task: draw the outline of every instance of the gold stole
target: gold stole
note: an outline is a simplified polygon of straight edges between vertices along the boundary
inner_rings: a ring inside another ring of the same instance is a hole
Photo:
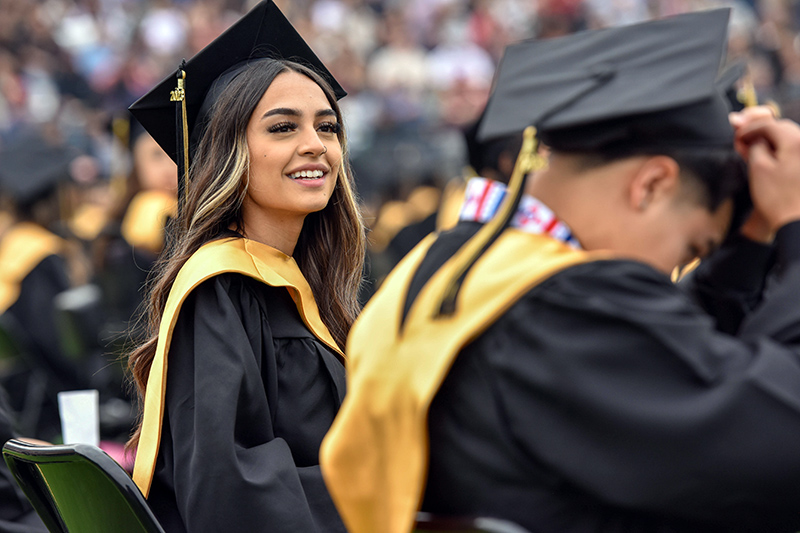
[[[202,282],[214,276],[224,273],[236,273],[245,275],[274,287],[286,287],[296,305],[303,322],[319,340],[342,357],[344,356],[321,319],[311,289],[293,258],[275,249],[255,241],[241,238],[232,238],[210,242],[193,254],[181,269],[171,289],[161,321],[155,357],[149,374],[145,396],[142,429],[133,474],[134,481],[144,495],[148,495],[154,472],[160,441],[165,399],[167,371],[168,365],[167,360],[172,334],[182,304],[190,292]]]
[[[579,251],[549,237],[508,228],[474,265],[461,288],[456,312],[449,316],[435,316],[445,287],[463,258],[464,246],[438,270],[418,295],[401,330],[402,310],[410,281],[435,237],[431,235],[404,259],[365,308],[352,329],[348,341],[348,391],[343,404],[321,448],[321,465],[324,479],[350,533],[406,533],[411,531],[424,490],[428,458],[427,416],[430,404],[459,352],[482,333],[533,287],[557,272],[574,265],[607,257],[603,254]]]
[[[166,191],[158,190],[146,190],[137,194],[132,200],[124,216],[121,227],[122,236],[131,246],[144,249],[157,255],[163,249],[164,241],[165,225],[168,217],[175,217],[177,213],[177,201],[175,195]]]
[[[16,302],[19,296],[21,282],[38,264],[48,256],[63,253],[66,241],[40,226],[29,222],[21,222],[11,227],[0,241],[0,313],[4,312]]]

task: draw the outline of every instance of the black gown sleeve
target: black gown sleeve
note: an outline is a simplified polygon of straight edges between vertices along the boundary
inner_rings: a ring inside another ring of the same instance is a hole
[[[42,522],[17,484],[13,476],[4,461],[0,465],[0,530],[4,533],[46,533],[47,529]],[[5,397],[5,391],[0,390],[0,444],[14,437],[12,412]]]
[[[64,258],[57,255],[50,255],[41,261],[21,282],[19,298],[8,310],[16,320],[25,337],[21,342],[30,347],[37,364],[44,368],[52,381],[56,390],[70,390],[87,388],[88,380],[75,362],[70,360],[63,352],[57,326],[55,299],[58,294],[70,288],[67,264]]]
[[[773,262],[774,250],[772,246],[751,241],[743,237],[737,237],[732,239],[716,252],[702,261],[697,268],[680,281],[679,285],[710,315],[715,318],[718,330],[731,334],[736,334],[744,317],[760,303],[768,274]]]
[[[739,338],[719,333],[711,319],[663,276],[641,264],[611,260],[572,267],[532,290],[465,352],[484,359],[504,424],[519,451],[579,490],[614,507],[702,523],[727,524],[731,531],[796,531],[800,524],[800,333],[797,327],[800,278],[796,263],[775,281],[759,306],[747,318]]]
[[[165,420],[157,476],[166,476],[174,491],[175,504],[186,532],[288,532],[343,531],[343,527],[325,490],[318,464],[318,442],[296,443],[296,458],[286,439],[276,434],[281,391],[287,388],[307,399],[315,387],[315,377],[302,372],[293,377],[281,369],[280,342],[275,342],[270,325],[270,303],[254,292],[251,283],[243,282],[244,276],[222,274],[202,284],[192,292],[182,307],[173,335],[169,356]],[[321,440],[329,425],[335,409],[328,420],[310,431]],[[313,451],[313,457],[302,459],[303,443]],[[155,487],[149,499],[158,499],[159,488]],[[161,503],[156,500],[153,505],[157,512]],[[303,357],[303,353],[293,353],[291,357]],[[310,422],[298,419],[297,426]],[[298,343],[292,343],[290,349],[297,350]]]
[[[800,220],[781,227],[776,236],[776,263],[769,276],[762,297],[762,303],[744,319],[739,333],[741,337],[749,339],[756,338],[760,335],[766,335],[781,342],[796,345],[800,344],[800,294],[797,289],[800,285]]]

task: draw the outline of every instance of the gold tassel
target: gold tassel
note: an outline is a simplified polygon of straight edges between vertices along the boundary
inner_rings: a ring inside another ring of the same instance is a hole
[[[188,196],[187,180],[189,165],[189,135],[187,117],[185,84],[186,76],[185,70],[181,68],[178,73],[177,87],[170,94],[170,101],[175,102],[181,102],[181,119],[182,141],[181,146],[183,165],[179,165],[179,194],[182,200],[179,205],[186,203]]]
[[[523,131],[523,141],[508,187],[506,197],[497,214],[476,233],[464,246],[464,253],[459,255],[466,258],[456,271],[456,275],[452,278],[445,289],[438,314],[448,315],[454,313],[459,289],[468,271],[496,238],[505,228],[517,208],[518,200],[522,194],[526,176],[530,173],[546,167],[547,161],[538,151],[538,141],[535,127],[529,126]]]

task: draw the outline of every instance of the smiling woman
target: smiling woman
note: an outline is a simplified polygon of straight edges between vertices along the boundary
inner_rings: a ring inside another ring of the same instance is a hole
[[[130,369],[144,402],[141,422],[129,445],[138,448],[134,478],[167,532],[239,531],[304,532],[345,531],[320,476],[318,449],[339,408],[345,392],[343,345],[358,310],[356,295],[361,276],[365,237],[346,158],[346,145],[337,95],[343,92],[271,2],[262,3],[185,66],[187,135],[191,137],[185,201],[176,221],[173,244],[157,267],[147,312],[148,336],[129,356]],[[165,92],[160,85],[130,109],[175,159],[183,157],[175,147],[175,129],[163,126],[163,118],[148,119],[148,109],[161,105]],[[278,49],[283,56],[300,57],[313,67],[257,54]],[[253,47],[235,54],[249,31],[261,36]],[[176,111],[167,108],[161,115],[173,119]]]
[[[246,136],[250,160],[248,191],[242,207],[247,236],[270,245],[291,256],[306,215],[324,209],[333,192],[341,163],[342,151],[338,138],[341,128],[336,112],[332,109],[322,89],[308,77],[295,71],[290,71],[278,75],[262,97],[248,124]],[[281,227],[286,231],[274,231]]]

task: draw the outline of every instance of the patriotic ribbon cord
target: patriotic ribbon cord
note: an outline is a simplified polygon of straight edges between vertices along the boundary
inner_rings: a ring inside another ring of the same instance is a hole
[[[519,206],[511,222],[511,226],[532,234],[547,234],[556,239],[563,242],[576,249],[580,249],[580,244],[566,224],[559,219],[552,210],[539,200],[526,194],[521,198]]]
[[[577,249],[581,249],[580,244],[566,224],[557,218],[554,212],[538,199],[525,194],[521,199],[517,210],[511,222],[511,226],[532,234],[546,234]],[[506,194],[506,186],[499,182],[479,177],[470,179],[467,184],[464,203],[460,213],[460,221],[475,221],[484,223],[491,219],[497,212]]]
[[[470,178],[467,184],[465,195],[465,199],[460,212],[460,220],[473,221],[484,223],[491,219],[494,216],[506,195],[506,186],[500,182],[480,177]]]

